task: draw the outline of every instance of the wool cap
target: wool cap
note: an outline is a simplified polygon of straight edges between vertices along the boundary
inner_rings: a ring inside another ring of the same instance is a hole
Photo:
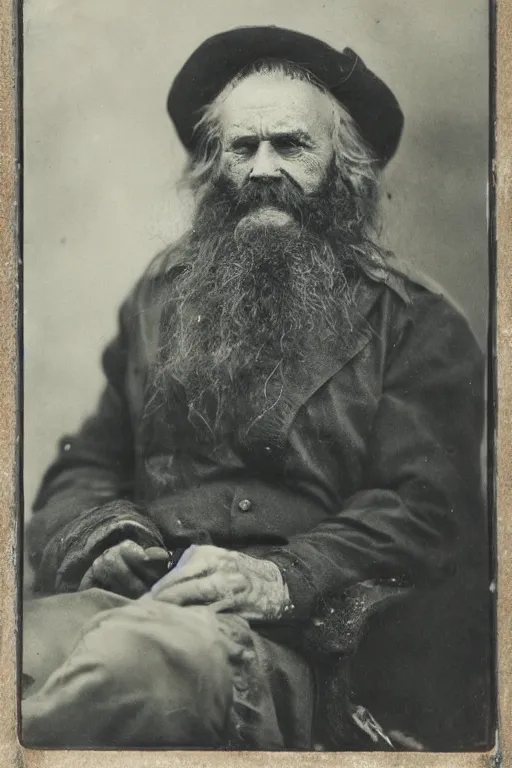
[[[188,152],[193,153],[199,139],[194,129],[205,107],[212,102],[228,83],[245,69],[261,60],[281,60],[293,63],[304,69],[328,89],[353,118],[363,138],[384,166],[397,150],[403,127],[404,117],[397,100],[388,86],[369,69],[355,52],[349,48],[338,51],[322,41],[306,34],[274,26],[252,26],[232,29],[208,38],[190,56],[173,81],[167,100],[167,109],[181,141]]]

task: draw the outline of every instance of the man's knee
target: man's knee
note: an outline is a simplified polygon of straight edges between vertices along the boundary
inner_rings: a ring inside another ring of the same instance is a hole
[[[146,604],[139,601],[125,608],[110,612],[94,630],[86,634],[82,641],[96,668],[95,679],[100,689],[111,697],[154,712],[168,711],[170,702],[190,712],[201,713],[201,718],[214,719],[213,727],[220,727],[232,697],[233,687],[232,674],[225,643],[219,630],[216,615],[207,609],[183,608],[156,603]]]
[[[90,623],[70,657],[34,699],[26,701],[27,721],[31,730],[38,734],[49,724],[53,727],[55,720],[70,719],[69,727],[76,732],[77,743],[159,745],[213,745],[221,743],[227,715],[233,696],[232,676],[227,653],[221,638],[215,615],[206,609],[182,608],[140,600],[122,608],[103,613]]]
[[[167,679],[174,677],[178,668],[185,675],[196,677],[228,670],[226,650],[217,626],[217,619],[210,610],[199,608],[184,608],[160,603],[137,601],[124,608],[110,611],[94,620],[89,630],[84,633],[80,644],[95,661],[97,665],[102,667],[112,683],[117,681],[128,686],[138,678]]]

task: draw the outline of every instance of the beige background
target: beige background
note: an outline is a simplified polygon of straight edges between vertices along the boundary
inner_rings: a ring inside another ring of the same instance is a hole
[[[98,355],[114,329],[117,305],[152,255],[179,230],[182,214],[173,189],[185,158],[164,109],[168,85],[188,54],[207,36],[232,26],[271,23],[309,32],[340,48],[348,44],[389,83],[405,110],[406,129],[400,150],[387,175],[386,236],[401,258],[415,262],[446,286],[465,308],[480,339],[485,338],[487,307],[487,249],[486,216],[488,48],[486,0],[327,0],[318,3],[311,0],[146,0],[25,0],[25,178],[24,308],[25,366],[24,483],[27,515],[43,470],[53,456],[60,434],[73,429],[93,406],[101,383]]]

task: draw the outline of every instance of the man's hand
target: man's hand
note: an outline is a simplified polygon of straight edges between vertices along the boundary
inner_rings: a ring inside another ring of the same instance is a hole
[[[154,598],[182,606],[206,604],[212,605],[219,611],[230,611],[235,612],[248,620],[271,620],[280,618],[289,606],[288,590],[278,567],[272,562],[251,557],[242,553],[208,545],[190,547],[184,554],[176,567],[151,589]]]
[[[165,549],[158,547],[154,547],[144,550],[141,546],[130,540],[126,540],[108,549],[95,560],[83,577],[78,590],[98,587],[127,597],[136,598],[147,592],[152,585],[168,571],[169,555]]]

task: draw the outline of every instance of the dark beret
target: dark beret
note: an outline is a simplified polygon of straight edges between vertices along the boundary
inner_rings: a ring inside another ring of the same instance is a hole
[[[210,37],[194,51],[177,75],[168,94],[167,108],[182,143],[189,152],[194,152],[198,137],[193,128],[201,116],[203,108],[211,102],[233,78],[245,68],[262,59],[284,60],[297,64],[319,80],[347,110],[355,121],[363,138],[384,165],[390,160],[398,146],[403,126],[403,115],[397,100],[387,85],[368,69],[360,58],[349,47],[340,52],[316,38],[297,32],[273,26],[236,28]]]

